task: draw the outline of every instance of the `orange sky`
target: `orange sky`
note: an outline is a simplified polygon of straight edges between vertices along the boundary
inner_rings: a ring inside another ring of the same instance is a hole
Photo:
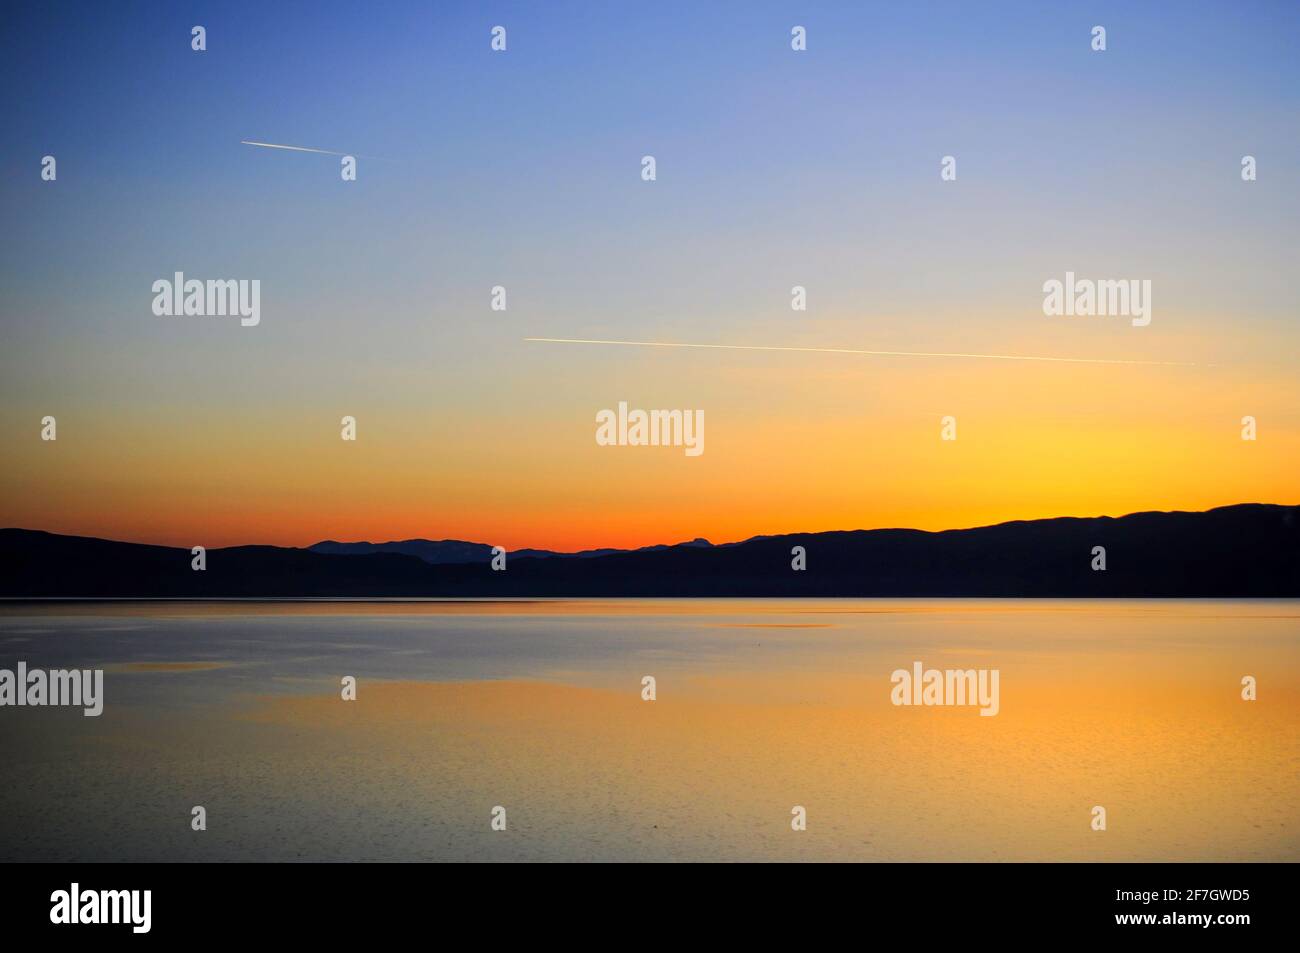
[[[717,543],[767,533],[898,526],[939,529],[1060,515],[1117,515],[1145,509],[1199,509],[1241,502],[1300,503],[1300,441],[1291,379],[1262,365],[1177,368],[733,354],[620,354],[543,350],[539,344],[512,359],[539,362],[538,375],[569,362],[575,374],[547,389],[527,377],[503,384],[499,398],[446,415],[411,398],[344,402],[310,394],[262,412],[236,399],[225,404],[198,391],[149,410],[84,401],[59,407],[57,442],[41,442],[37,406],[2,417],[5,453],[0,524],[185,546],[266,543],[301,546],[323,539],[461,538],[514,548],[627,547],[705,537]],[[689,458],[677,447],[598,447],[594,413],[623,399],[635,407],[697,407],[705,410],[705,453]],[[341,441],[338,422],[344,412],[358,417],[358,441]],[[1258,419],[1258,440],[1242,441],[1240,418],[1249,412]],[[940,440],[940,417],[957,417],[957,440]]]

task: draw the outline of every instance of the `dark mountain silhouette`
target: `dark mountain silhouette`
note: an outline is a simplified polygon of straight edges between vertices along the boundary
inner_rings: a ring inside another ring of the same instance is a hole
[[[490,560],[492,547],[488,544],[454,540],[431,540],[418,538],[384,543],[358,542],[344,543],[331,540],[322,541],[307,547],[310,551],[335,555],[364,555],[383,552],[411,555],[431,564],[438,565],[458,563],[478,563]],[[671,546],[660,544],[632,550],[609,548],[586,550],[570,553],[536,549],[525,549],[508,552],[510,558],[589,558],[624,552],[646,552],[667,549]],[[707,540],[698,539],[680,545],[711,546]]]
[[[486,544],[455,540],[408,539],[381,543],[361,542],[346,543],[329,540],[319,542],[307,547],[308,551],[332,555],[369,555],[377,553],[392,553],[414,556],[429,564],[467,563],[488,561],[492,547]]]
[[[12,529],[0,530],[0,597],[360,597],[733,596],[1300,597],[1300,507],[1244,503],[1203,512],[1139,513],[1117,518],[1057,518],[941,532],[895,529],[767,536],[719,546],[697,543],[579,558],[509,556],[506,571],[492,571],[486,554],[477,562],[432,564],[414,555],[392,552],[341,554],[263,545],[208,550],[206,571],[192,571],[190,550]],[[807,570],[791,570],[791,549],[806,548]],[[1106,547],[1106,571],[1091,570],[1095,546]]]
[[[637,553],[654,552],[670,549],[680,546],[685,547],[712,547],[712,543],[702,538],[695,539],[677,544],[656,544],[629,550],[613,548],[602,548],[578,551],[571,553],[564,553],[544,550],[528,549],[518,550],[510,555],[522,557],[541,557],[589,559],[594,557],[633,552]]]

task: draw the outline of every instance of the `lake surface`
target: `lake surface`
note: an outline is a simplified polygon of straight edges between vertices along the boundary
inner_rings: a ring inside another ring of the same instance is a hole
[[[0,603],[0,668],[103,668],[104,714],[87,719],[78,708],[0,707],[0,860],[652,860],[1100,860],[1185,861],[1300,860],[1300,603],[1255,601],[853,600],[617,600],[540,602]],[[999,712],[987,718],[974,706],[894,706],[891,674],[916,662],[927,668],[998,671]],[[193,806],[206,808],[207,830],[190,830]],[[1242,700],[1242,677],[1257,679],[1258,700]],[[341,699],[342,677],[356,677],[356,701]],[[1106,808],[1106,830],[1091,829],[1095,806]],[[655,678],[656,700],[641,699],[644,676]],[[506,830],[491,830],[492,811],[506,810]],[[806,830],[791,829],[796,806],[806,811]]]

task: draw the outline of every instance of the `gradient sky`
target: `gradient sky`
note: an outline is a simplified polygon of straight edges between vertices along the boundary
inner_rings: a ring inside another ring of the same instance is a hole
[[[6,13],[0,134],[0,524],[180,545],[428,537],[563,548],[881,526],[958,527],[1022,518],[1206,507],[1248,501],[1300,504],[1300,332],[1293,281],[1300,244],[1300,7],[1293,3],[718,4],[713,3],[229,3],[29,4]],[[527,343],[528,336],[1007,354],[1194,363],[1196,367],[1040,363],[778,352],[644,349]],[[595,413],[623,399],[634,407],[704,409],[706,452],[596,446]],[[1154,320],[1044,317],[1042,283],[1071,270],[1083,277],[1151,279]],[[261,279],[261,326],[226,318],[154,316],[151,284],[180,270],[189,277]],[[358,154],[359,181],[341,182],[337,157],[241,146],[243,138]],[[808,27],[808,52],[789,50],[791,25]],[[358,417],[359,441],[339,440],[342,415]],[[508,28],[508,53],[488,49],[494,24]],[[509,311],[490,311],[489,289],[507,286]],[[793,284],[808,287],[809,311],[790,311]],[[657,156],[658,181],[640,181],[641,155]],[[1258,158],[1259,181],[1240,181],[1242,155]],[[58,418],[58,442],[39,440],[43,415]],[[958,181],[940,182],[939,161],[957,156]],[[939,419],[957,417],[958,441],[939,440]],[[1094,23],[1108,28],[1107,52],[1088,47]],[[207,27],[208,51],[190,51],[192,25]],[[1259,440],[1240,440],[1240,418],[1258,418]],[[58,181],[40,181],[44,154],[57,156]]]

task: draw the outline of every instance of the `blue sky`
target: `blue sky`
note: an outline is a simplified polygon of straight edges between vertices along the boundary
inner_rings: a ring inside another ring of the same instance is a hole
[[[296,296],[317,287],[334,299],[348,291],[318,276],[323,267],[360,292],[367,283],[447,294],[440,272],[537,288],[517,299],[588,325],[611,321],[609,299],[638,327],[668,285],[736,321],[768,295],[760,280],[777,266],[822,285],[822,302],[850,308],[870,280],[874,298],[905,304],[920,278],[940,297],[1001,287],[1009,262],[1057,240],[1100,268],[1128,259],[1145,274],[1172,266],[1176,256],[1236,258],[1244,250],[1212,246],[1216,216],[1243,216],[1262,241],[1252,252],[1264,301],[1283,286],[1267,276],[1271,246],[1288,238],[1296,201],[1275,191],[1253,208],[1241,208],[1232,170],[1244,151],[1261,156],[1261,194],[1296,167],[1300,8],[1293,4],[1172,4],[1047,4],[489,4],[44,4],[19,10],[8,31],[4,190],[16,224],[4,237],[10,282],[55,274],[72,255],[79,270],[112,265],[95,283],[101,296],[138,266],[150,274],[196,256],[224,270],[273,267]],[[356,187],[341,186],[331,157],[265,152],[238,145],[246,137],[389,158],[363,162]],[[954,228],[950,196],[931,188],[942,154],[958,156],[961,203]],[[57,199],[30,172],[46,151],[61,162]],[[657,156],[661,176],[653,189],[627,189],[645,152]],[[809,27],[809,53],[791,55],[787,31],[795,21]],[[488,29],[500,22],[510,31],[506,55],[488,50]],[[1107,53],[1088,50],[1092,23],[1108,26]],[[208,52],[189,50],[189,25],[208,27]],[[692,309],[668,299],[689,327],[704,331]],[[1202,301],[1223,293],[1213,285],[1194,289]]]

